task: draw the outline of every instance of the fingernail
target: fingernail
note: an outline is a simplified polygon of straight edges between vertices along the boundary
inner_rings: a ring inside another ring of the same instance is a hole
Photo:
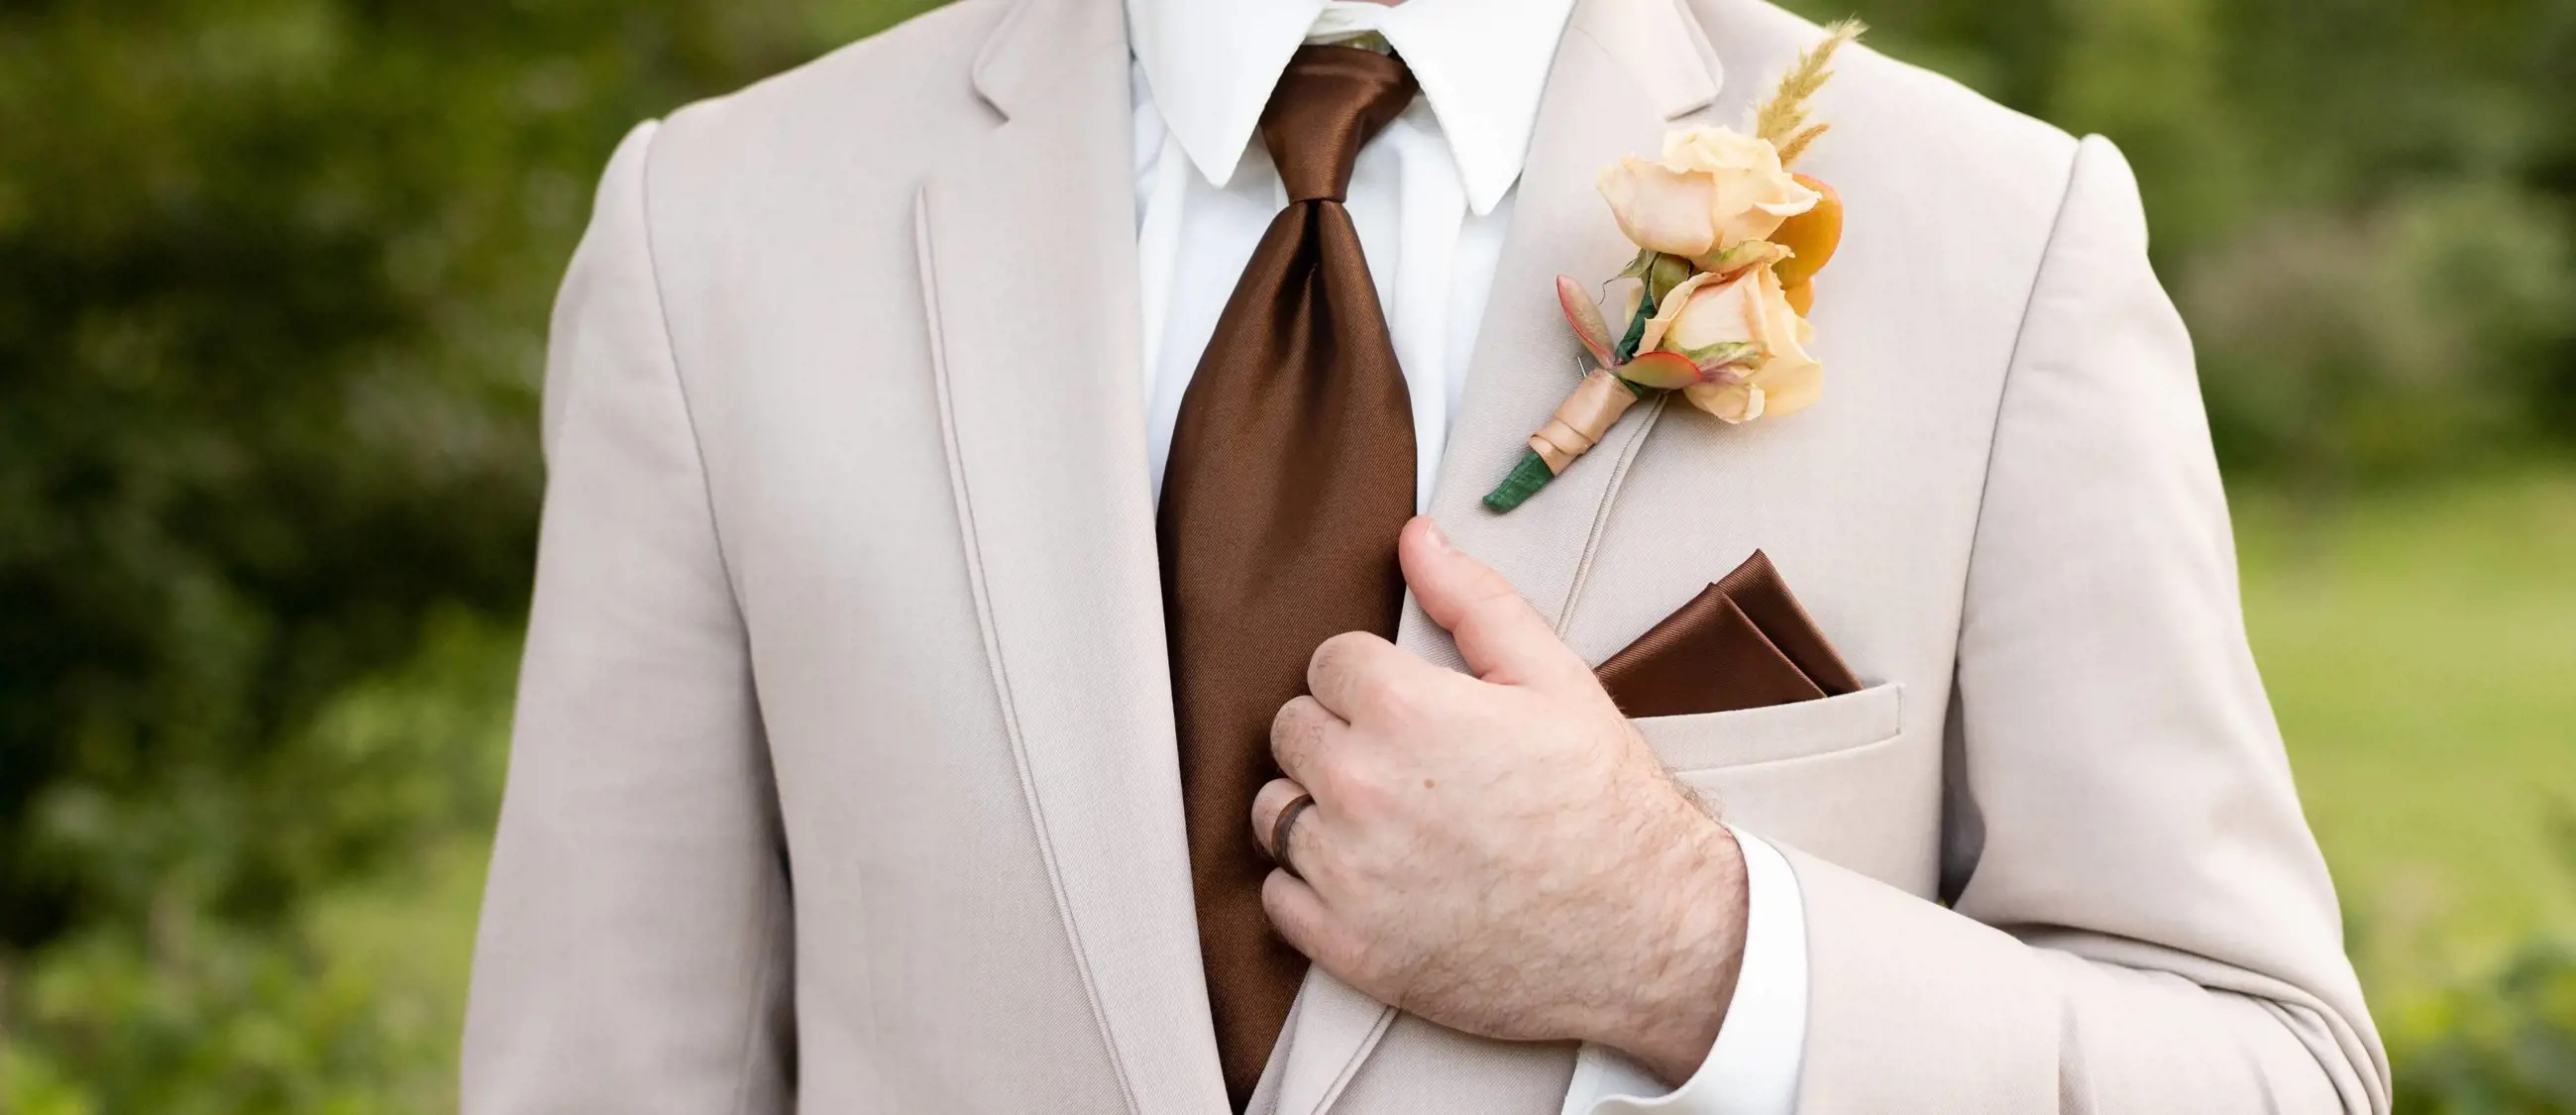
[[[1430,539],[1442,552],[1455,552],[1455,547],[1436,520],[1429,519],[1426,515],[1425,519]]]

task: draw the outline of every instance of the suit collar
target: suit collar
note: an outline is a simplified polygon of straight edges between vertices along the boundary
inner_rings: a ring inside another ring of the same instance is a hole
[[[1006,117],[1045,107],[1055,84],[1083,79],[1082,70],[1094,68],[1111,57],[1123,68],[1127,37],[1115,0],[1021,0],[995,25],[971,66],[972,82],[978,94]]]
[[[1488,213],[1518,179],[1551,57],[1575,0],[1412,0],[1393,6],[1337,0],[1125,0],[1137,59],[1156,106],[1172,135],[1207,180],[1221,187],[1230,180],[1255,133],[1259,116],[1291,54],[1300,43],[1374,32],[1383,37],[1410,66],[1441,127],[1473,211]]]

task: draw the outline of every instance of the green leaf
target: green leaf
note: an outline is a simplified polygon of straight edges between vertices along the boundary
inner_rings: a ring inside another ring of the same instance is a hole
[[[1658,304],[1676,287],[1688,279],[1693,273],[1693,267],[1689,261],[1681,257],[1669,255],[1657,255],[1646,277],[1648,298]]]
[[[1613,366],[1622,365],[1635,358],[1647,323],[1654,315],[1656,302],[1650,290],[1647,296],[1641,300],[1613,354]]]
[[[1613,279],[1645,279],[1654,265],[1658,257],[1658,253],[1645,249],[1641,249]]]

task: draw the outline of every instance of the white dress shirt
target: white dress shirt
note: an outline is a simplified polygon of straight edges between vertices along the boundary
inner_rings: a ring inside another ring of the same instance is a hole
[[[1413,404],[1419,504],[1427,504],[1507,229],[1514,193],[1549,68],[1573,0],[1413,0],[1393,6],[1326,0],[1127,0],[1134,64],[1135,175],[1142,282],[1144,381],[1153,482],[1158,489],[1182,398],[1226,301],[1269,221],[1286,203],[1284,189],[1257,132],[1258,119],[1291,54],[1303,43],[1338,41],[1374,31],[1406,61],[1424,94],[1361,150],[1346,199],[1381,300]],[[1739,830],[1751,901],[1741,975],[1721,1034],[1700,1069],[1678,1089],[1668,1089],[1628,1059],[1606,1048],[1583,1047],[1563,1115],[1790,1115],[1804,1040],[1807,985],[1804,914],[1796,880],[1778,851]]]

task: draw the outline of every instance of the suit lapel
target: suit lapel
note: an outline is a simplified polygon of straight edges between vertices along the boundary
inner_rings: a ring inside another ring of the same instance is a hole
[[[922,189],[916,223],[955,492],[989,658],[1058,903],[1098,1020],[1135,1112],[1221,1112],[1226,1105],[1200,966],[1186,854],[1143,427],[1127,53],[1119,5],[1079,0],[1029,0],[1002,22],[977,64],[977,87],[1008,119],[950,154]]]
[[[1487,511],[1480,499],[1505,473],[1584,370],[1583,355],[1563,321],[1553,289],[1556,274],[1606,280],[1633,256],[1594,188],[1598,172],[1625,154],[1654,155],[1675,119],[1709,107],[1718,93],[1717,62],[1699,29],[1673,0],[1584,0],[1573,14],[1553,64],[1459,410],[1453,418],[1430,510],[1455,541],[1505,574],[1529,601],[1563,630],[1580,595],[1593,547],[1628,466],[1660,411],[1650,403],[1637,406],[1597,448],[1508,516]],[[1278,1115],[1315,1115],[1334,1103],[1387,1032],[1396,1013],[1318,969],[1305,978],[1279,1083]],[[1448,635],[1408,600],[1397,642],[1430,661],[1463,666]],[[1459,1110],[1474,1109],[1475,1097],[1460,1096]]]
[[[1591,0],[1578,6],[1556,58],[1521,180],[1510,232],[1479,331],[1468,383],[1450,431],[1430,510],[1456,542],[1503,572],[1538,611],[1563,628],[1579,596],[1591,549],[1625,472],[1659,412],[1651,403],[1639,405],[1592,451],[1516,511],[1496,515],[1480,499],[1514,465],[1530,433],[1545,422],[1589,364],[1562,317],[1553,283],[1559,273],[1593,283],[1610,278],[1634,256],[1595,187],[1600,170],[1627,155],[1653,156],[1676,119],[1712,104],[1717,92],[1714,56],[1675,0]],[[1461,666],[1449,639],[1416,608],[1407,608],[1400,643],[1436,661]]]

